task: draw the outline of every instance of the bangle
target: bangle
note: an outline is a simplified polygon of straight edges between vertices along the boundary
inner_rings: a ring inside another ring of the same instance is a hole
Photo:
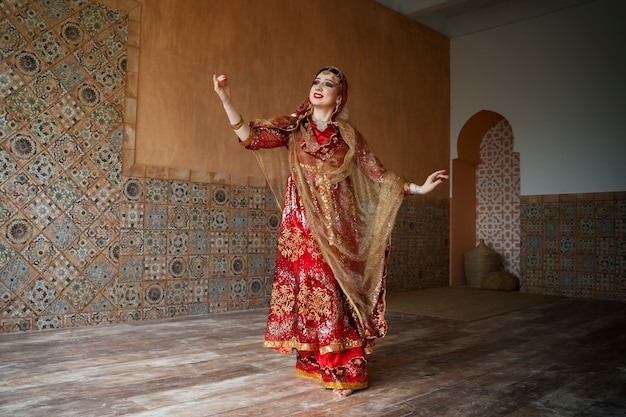
[[[231,124],[231,128],[234,130],[238,130],[239,129],[243,126],[244,122],[244,120],[243,116],[240,115],[240,121],[235,124]]]
[[[421,194],[421,188],[417,184],[411,183],[409,186],[409,190],[410,194]]]

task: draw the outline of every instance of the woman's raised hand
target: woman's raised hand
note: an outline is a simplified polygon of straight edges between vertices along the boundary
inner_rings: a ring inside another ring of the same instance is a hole
[[[222,74],[218,76],[214,71],[213,76],[214,91],[215,90],[223,104],[230,104],[230,87],[228,79],[226,74]]]
[[[420,194],[425,194],[431,191],[444,181],[450,177],[446,174],[446,170],[439,170],[430,174],[427,178],[423,185],[420,186]]]
[[[246,124],[242,116],[233,105],[231,101],[231,94],[230,87],[227,75],[225,74],[217,75],[214,71],[213,76],[214,89],[222,102],[223,107],[228,118],[230,124],[240,141],[244,141],[248,139],[250,134],[250,128],[248,124]]]

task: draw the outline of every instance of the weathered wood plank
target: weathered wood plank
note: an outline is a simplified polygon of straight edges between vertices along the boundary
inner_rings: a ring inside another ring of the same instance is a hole
[[[619,303],[561,299],[486,319],[469,322],[441,319],[402,313],[388,313],[390,332],[388,337],[378,342],[374,354],[369,357],[370,388],[343,399],[332,396],[317,382],[295,376],[293,356],[277,354],[261,347],[267,310],[258,310],[157,321],[17,334],[0,334],[0,416],[147,416],[151,417],[240,416],[411,416],[515,417],[552,416],[624,415],[626,400],[626,304]]]

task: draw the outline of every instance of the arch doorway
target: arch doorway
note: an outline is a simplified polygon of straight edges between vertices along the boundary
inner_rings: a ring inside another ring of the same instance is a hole
[[[484,239],[487,245],[498,252],[504,260],[503,269],[519,277],[520,231],[520,173],[519,154],[513,151],[513,136],[511,127],[506,118],[495,112],[483,110],[471,117],[460,131],[457,144],[458,158],[452,161],[452,197],[450,205],[450,286],[466,285],[464,266],[464,253],[476,246],[480,239]]]

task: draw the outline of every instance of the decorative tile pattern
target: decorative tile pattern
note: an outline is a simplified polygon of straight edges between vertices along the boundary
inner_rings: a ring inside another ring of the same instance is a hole
[[[168,203],[169,187],[169,183],[167,180],[157,179],[148,179],[146,182],[146,202],[153,203]]]
[[[408,199],[401,205],[392,234],[388,271],[387,286],[389,291],[404,291],[425,288],[440,287],[449,285],[449,199],[419,200]],[[273,269],[273,259],[266,258],[266,268]],[[255,268],[260,267],[249,263],[248,268]]]
[[[144,280],[163,280],[167,278],[166,269],[166,256],[151,256],[144,258]]]
[[[145,293],[145,298],[149,306],[150,305],[158,305],[162,303],[165,297],[165,292],[162,285],[157,283],[147,285]]]
[[[67,286],[71,284],[78,276],[78,272],[72,263],[67,260],[61,255],[54,262],[46,271],[44,274],[45,279],[54,286],[58,293],[63,292]]]
[[[481,162],[476,169],[476,186],[477,210],[476,230],[477,244],[482,238],[488,246],[500,254],[503,260],[503,269],[519,277],[520,272],[520,161],[518,153],[513,152],[513,134],[510,124],[504,119],[488,131],[482,140],[480,150]]]
[[[189,275],[191,279],[196,279],[208,278],[209,270],[209,258],[206,256],[191,256],[189,259]]]
[[[11,292],[11,303],[2,305],[3,329],[11,326],[11,321],[20,316],[19,329],[49,328],[95,322],[80,310],[110,309],[111,302],[97,292],[117,279],[116,249],[119,225],[112,222],[108,214],[119,199],[119,188],[107,178],[114,178],[120,170],[119,146],[106,138],[108,134],[121,126],[123,102],[107,102],[101,86],[103,82],[111,93],[123,87],[125,74],[109,63],[119,61],[126,53],[125,41],[111,49],[109,39],[126,39],[127,15],[90,1],[55,0],[20,2],[5,10],[6,16],[0,25],[3,33],[0,87],[4,103],[1,117],[0,158],[2,169],[0,187],[7,198],[1,201],[2,226],[10,240],[4,253],[10,260],[0,265],[0,276],[6,277],[5,288]],[[99,131],[89,128],[93,119]],[[83,153],[90,150],[88,160]],[[41,275],[33,280],[35,271]]]
[[[164,205],[146,204],[145,209],[145,223],[146,229],[168,229],[168,206]]]
[[[46,236],[53,242],[55,246],[61,250],[66,249],[69,245],[72,242],[78,238],[80,234],[80,229],[71,220],[67,215],[62,215],[56,219],[43,231],[45,236]]]
[[[25,219],[16,218],[16,219],[9,221],[7,225],[5,234],[8,241],[15,247],[28,242],[33,235],[34,231],[32,224]]]
[[[223,206],[227,204],[230,198],[229,191],[229,187],[224,186],[222,185],[218,185],[213,188],[212,201],[215,206]]]
[[[168,269],[169,273],[172,278],[184,278],[187,272],[187,263],[185,258],[179,257],[172,257],[169,261]]]
[[[28,245],[22,250],[21,255],[36,269],[41,272],[45,271],[50,264],[54,261],[59,254],[59,251],[45,235],[39,235]]]
[[[166,231],[162,230],[144,230],[144,253],[147,255],[157,255],[166,253],[167,243],[167,235]]]
[[[119,272],[120,282],[141,282],[143,278],[144,266],[144,256],[122,256],[120,260]]]
[[[72,304],[75,309],[79,311],[84,310],[97,294],[96,289],[86,277],[81,277],[76,280],[68,287],[64,293],[65,298]]]
[[[583,298],[626,300],[626,288],[625,284],[626,268],[626,231],[616,225],[626,221],[626,214],[623,209],[626,204],[626,193],[601,193],[596,194],[528,196],[523,196],[521,200],[522,213],[521,220],[522,239],[521,264],[523,291]]]
[[[22,295],[32,310],[37,313],[40,313],[47,309],[50,304],[56,299],[57,294],[52,285],[42,278],[37,278],[33,283]]]

